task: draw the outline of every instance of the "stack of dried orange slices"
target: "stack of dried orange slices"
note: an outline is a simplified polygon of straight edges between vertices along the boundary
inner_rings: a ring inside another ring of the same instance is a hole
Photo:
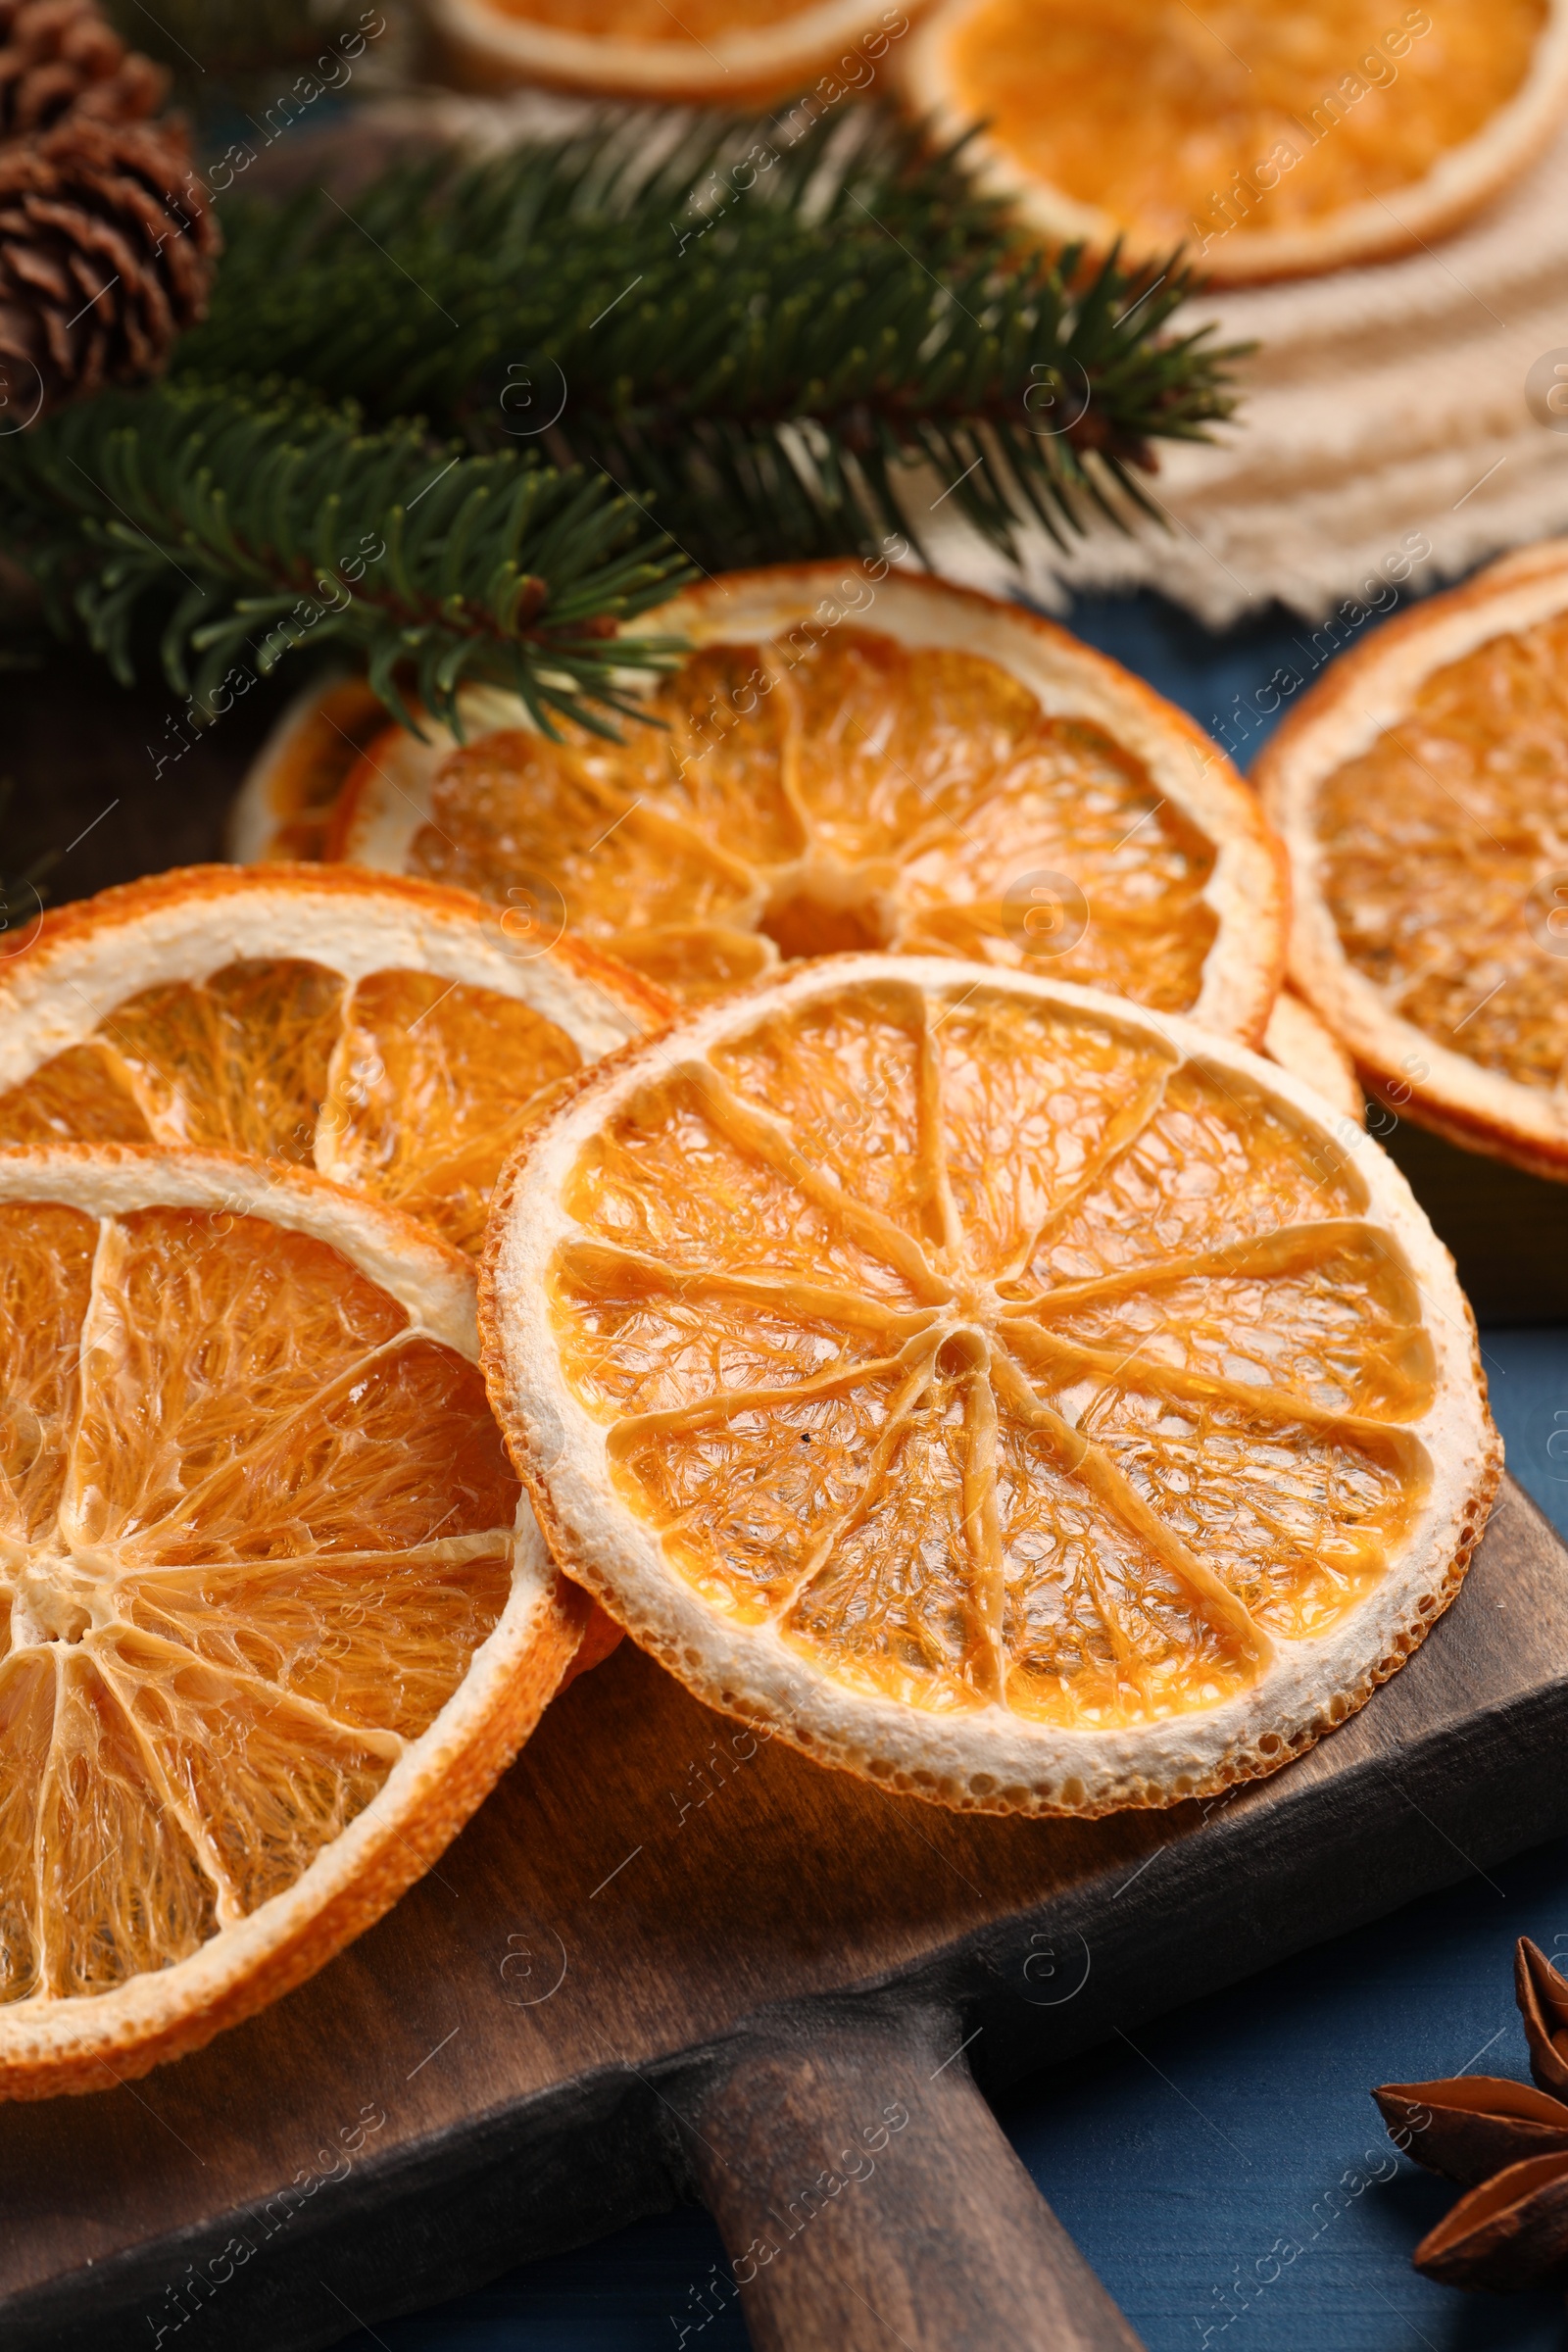
[[[586,1588],[700,1694],[888,1787],[964,1808],[1077,1813],[1170,1802],[1275,1767],[1351,1710],[1417,1644],[1463,1576],[1498,1473],[1468,1313],[1446,1257],[1377,1146],[1250,1047],[1271,1016],[1285,923],[1279,852],[1244,786],[1181,715],[1050,625],[932,583],[887,579],[846,615],[812,573],[718,581],[677,609],[695,651],[653,700],[667,727],[559,744],[518,725],[454,753],[372,741],[332,823],[396,829],[396,873],[271,863],[165,876],[47,917],[0,975],[0,2096],[92,2088],[191,2047],[299,1981],[386,1906],[478,1803],[585,1642]],[[306,775],[318,823],[332,763],[308,710],[263,781]],[[422,805],[411,823],[371,781],[394,753]],[[344,687],[324,725],[364,743],[366,710]],[[676,978],[693,1003],[677,1026],[651,973]]]
[[[0,2097],[97,2089],[200,2043],[310,1974],[395,1899],[471,1814],[584,1647],[589,1605],[553,1568],[489,1411],[478,1368],[473,1249],[502,1158],[562,1079],[663,1021],[659,995],[586,947],[546,945],[462,893],[313,866],[169,874],[45,917],[0,978]]]
[[[657,624],[695,650],[647,699],[654,721],[612,743],[581,733],[554,743],[488,697],[467,704],[468,745],[428,724],[423,740],[391,728],[360,752],[349,725],[333,721],[336,762],[320,760],[321,698],[302,702],[251,775],[235,822],[235,854],[261,859],[318,840],[326,858],[456,883],[602,947],[693,1003],[776,971],[784,958],[873,948],[970,956],[1103,986],[1267,1048],[1357,1116],[1360,1102],[1334,1048],[1298,1003],[1274,1013],[1284,949],[1285,901],[1278,848],[1249,792],[1209,737],[1123,669],[1035,614],[936,579],[818,564],[722,575],[662,609]]]
[[[1269,745],[1257,771],[1265,803],[1289,849],[1295,885],[1294,978],[1375,1088],[1407,1115],[1459,1143],[1547,1176],[1568,1177],[1568,540],[1536,546],[1487,568],[1459,590],[1428,600],[1335,664]]]

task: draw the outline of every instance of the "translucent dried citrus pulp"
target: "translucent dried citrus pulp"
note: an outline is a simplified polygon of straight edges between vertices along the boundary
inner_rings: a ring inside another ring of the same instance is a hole
[[[725,575],[662,608],[656,625],[698,649],[650,697],[660,726],[628,726],[619,744],[582,735],[560,745],[525,727],[495,732],[445,756],[406,735],[373,749],[353,774],[327,838],[328,856],[461,885],[495,900],[525,897],[675,993],[697,1001],[759,976],[788,958],[873,948],[985,957],[1104,986],[1255,1042],[1273,1004],[1283,962],[1287,912],[1283,861],[1252,796],[1206,735],[1124,669],[1024,610],[917,574],[873,581],[852,565],[802,565]]]
[[[0,961],[0,1148],[72,1139],[209,1146],[283,1157],[417,1215],[462,1249],[478,1248],[494,1178],[547,1090],[606,1052],[662,1024],[669,1006],[645,981],[571,941],[551,945],[531,907],[487,908],[465,893],[321,867],[188,868],[105,893],[44,916],[11,961]]]
[[[1162,261],[1181,243],[1208,279],[1242,281],[1316,271],[1404,251],[1459,223],[1534,162],[1560,124],[1568,98],[1568,8],[1563,0],[1428,0],[1408,9],[1379,0],[1315,0],[1288,7],[1242,0],[1192,10],[1180,0],[946,0],[901,50],[907,93],[943,133],[987,124],[975,151],[992,185],[1012,196],[1040,232]]]
[[[770,1724],[818,1758],[956,1808],[1078,1813],[1173,1802],[1272,1769],[1349,1714],[1417,1645],[1461,1580],[1499,1472],[1468,1311],[1449,1262],[1397,1171],[1363,1135],[1347,1148],[1311,1092],[1237,1044],[1102,994],[976,965],[876,956],[827,961],[692,1015],[653,1046],[607,1060],[541,1127],[500,1184],[480,1286],[490,1394],[559,1560],[707,1703]]]
[[[384,1911],[452,1838],[532,1728],[576,1647],[587,1604],[557,1577],[505,1455],[478,1372],[472,1266],[412,1220],[302,1172],[215,1153],[108,1147],[64,1147],[0,1155],[0,2097],[96,2090],[202,2043],[296,1984]]]
[[[830,103],[870,82],[865,61],[881,59],[917,12],[919,0],[896,8],[877,0],[682,0],[672,9],[660,0],[429,0],[429,14],[436,30],[470,78],[506,84],[520,81],[637,97],[721,101],[793,93],[820,71],[842,63],[844,71]]]
[[[1298,983],[1387,1101],[1454,1140],[1549,1176],[1568,1177],[1568,542],[1557,540],[1493,565],[1457,592],[1426,601],[1333,665],[1265,751],[1257,780],[1290,851],[1297,899],[1292,962]]]

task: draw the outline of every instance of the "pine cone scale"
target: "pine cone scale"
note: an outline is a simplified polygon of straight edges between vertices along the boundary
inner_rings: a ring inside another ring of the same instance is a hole
[[[5,258],[17,282],[31,287],[57,309],[68,303],[73,292],[69,271],[59,260],[32,247],[20,246],[5,249]]]

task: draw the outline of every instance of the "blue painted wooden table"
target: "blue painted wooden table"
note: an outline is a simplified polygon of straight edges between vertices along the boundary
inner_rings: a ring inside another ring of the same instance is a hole
[[[1511,1994],[1511,1948],[1520,1933],[1568,1956],[1568,1839],[1491,1872],[1473,1871],[1452,1888],[1189,2009],[1007,2098],[1001,2117],[1024,2163],[1152,2352],[1560,2352],[1568,2338],[1560,2295],[1466,2296],[1423,2282],[1409,2270],[1408,2251],[1457,2193],[1394,2154],[1367,2094],[1370,2084],[1477,2071],[1526,2077],[1526,2053]],[[731,2294],[704,2293],[725,2270],[721,2242],[706,2214],[685,2210],[520,2271],[456,2303],[352,2338],[360,2352],[672,2352],[683,2334],[693,2352],[743,2352],[748,2341]],[[1327,631],[1272,615],[1218,639],[1153,598],[1081,604],[1072,625],[1185,707],[1247,765],[1289,702],[1340,646],[1377,625],[1378,613],[1350,606]],[[1512,1472],[1568,1537],[1568,1330],[1492,1331],[1483,1335],[1493,1402]]]

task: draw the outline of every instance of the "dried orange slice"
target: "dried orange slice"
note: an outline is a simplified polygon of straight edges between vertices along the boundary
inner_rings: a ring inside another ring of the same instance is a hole
[[[1295,883],[1294,976],[1386,1102],[1454,1141],[1551,1177],[1568,1174],[1568,545],[1559,539],[1494,564],[1458,591],[1426,601],[1334,664],[1266,749],[1257,772],[1264,799],[1289,845]]]
[[[559,1560],[708,1704],[765,1722],[820,1759],[956,1808],[1074,1814],[1174,1802],[1272,1769],[1347,1716],[1410,1653],[1458,1588],[1499,1473],[1470,1316],[1448,1259],[1392,1162],[1297,1081],[1233,1042],[1095,992],[975,964],[869,956],[820,964],[690,1016],[654,1046],[610,1059],[536,1133],[499,1187],[481,1282],[481,1331],[493,1401]]]
[[[1297,991],[1286,986],[1276,1000],[1262,1042],[1265,1054],[1318,1093],[1333,1109],[1364,1126],[1366,1105],[1351,1057]]]
[[[289,861],[320,858],[325,830],[345,780],[365,752],[387,731],[387,709],[364,677],[341,674],[316,680],[300,692],[278,721],[253,765],[230,823],[229,854],[242,864],[264,858]]]
[[[910,100],[947,135],[986,122],[975,152],[990,185],[1012,196],[1036,230],[1106,251],[1118,240],[1135,260],[1163,260],[1180,244],[1208,279],[1242,282],[1323,270],[1409,250],[1464,220],[1536,160],[1560,125],[1568,99],[1568,7],[1563,0],[1432,0],[1393,9],[1382,0],[1316,0],[1288,8],[1252,0],[1191,8],[1182,0],[948,0],[904,44],[901,69]]]
[[[660,0],[430,0],[428,17],[461,79],[482,85],[529,82],[641,98],[709,100],[726,103],[792,93],[822,72],[842,65],[842,75],[818,95],[830,105],[874,81],[877,64],[906,29],[921,0],[894,8],[878,0],[682,0],[672,9]]]
[[[662,608],[658,625],[698,649],[649,696],[657,726],[629,726],[618,745],[583,735],[560,744],[522,726],[490,734],[455,753],[402,734],[376,746],[354,772],[327,839],[329,856],[458,884],[492,899],[562,907],[571,928],[693,1002],[761,976],[787,958],[874,948],[983,957],[1102,985],[1255,1042],[1278,991],[1286,925],[1283,863],[1252,796],[1205,733],[1127,672],[1031,612],[922,575],[871,577],[843,564],[792,566],[722,576]]]
[[[125,1150],[111,1145],[0,1153],[0,2097],[97,2090],[202,2043],[301,1982],[385,1910],[457,1834],[529,1732],[577,1647],[587,1604],[556,1576],[505,1454],[478,1373],[472,1266],[410,1219],[305,1173],[215,1153]]]
[[[552,941],[535,907],[486,907],[466,894],[318,866],[186,869],[107,892],[45,916],[0,973],[0,1147],[73,1139],[218,1146],[301,1163],[418,1216],[464,1250],[479,1246],[493,1179],[548,1089],[609,1050],[661,1025],[669,1007],[646,982],[570,940]]]

